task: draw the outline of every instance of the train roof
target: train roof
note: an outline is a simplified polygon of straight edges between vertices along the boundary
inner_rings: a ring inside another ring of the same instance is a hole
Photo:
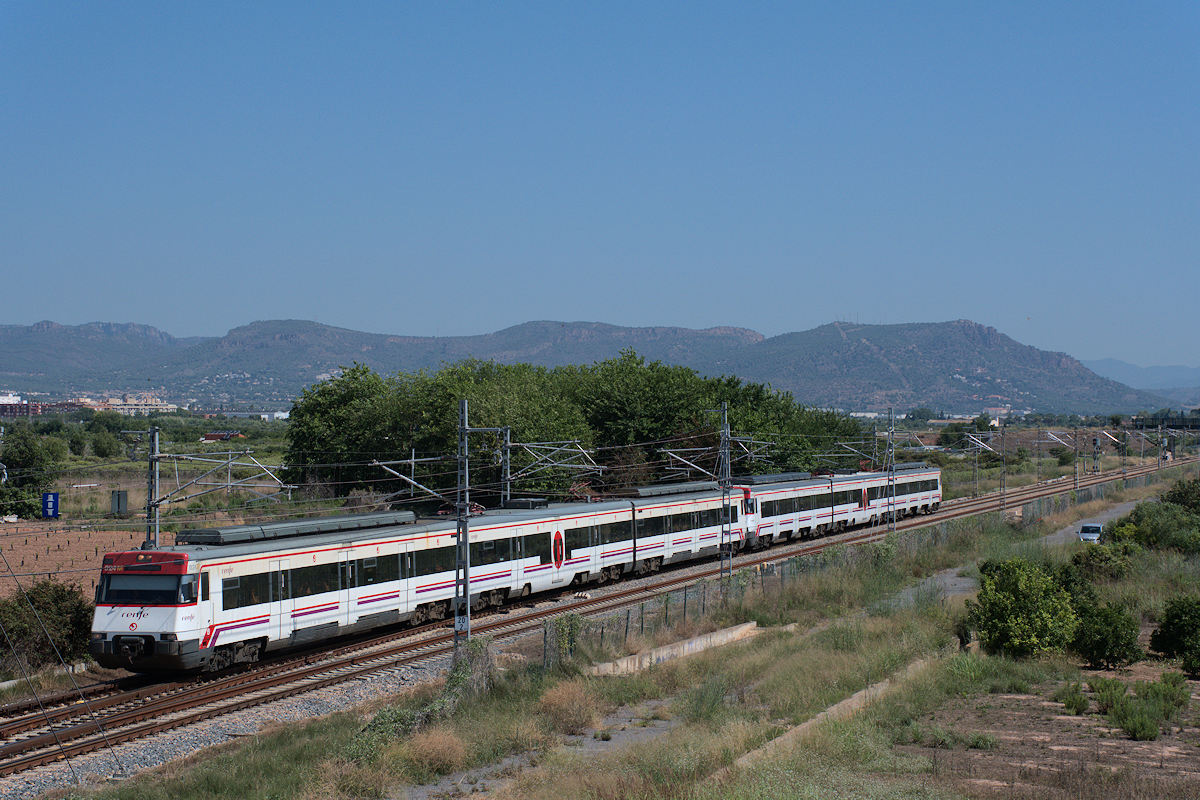
[[[453,533],[456,529],[456,518],[451,516],[417,520],[412,512],[404,511],[303,519],[289,522],[184,530],[177,535],[177,545],[168,549],[188,555],[194,561],[222,560],[283,550],[329,549],[338,545],[374,539],[416,539]],[[593,502],[533,504],[539,507],[490,509],[469,519],[471,530],[484,530],[558,518],[591,516],[633,508],[652,508],[687,500],[721,500],[721,492],[710,482],[695,482],[687,484],[664,485],[632,496]],[[808,473],[784,473],[768,476],[750,476],[734,478],[734,487],[758,492],[783,489],[828,487],[831,476],[836,483],[846,479],[887,479],[887,472],[859,473],[844,475],[806,477]],[[905,472],[925,468],[924,463],[897,467],[897,478]]]

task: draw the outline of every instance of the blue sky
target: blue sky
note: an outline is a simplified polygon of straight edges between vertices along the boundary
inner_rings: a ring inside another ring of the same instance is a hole
[[[368,331],[418,335],[478,334],[534,319],[595,320],[624,325],[744,326],[771,336],[840,319],[876,323],[973,319],[1040,348],[1148,364],[1200,364],[1195,292],[1200,271],[1200,5],[1193,3],[386,3],[65,3],[8,1],[0,7],[0,256],[3,323],[129,321],[153,324],[177,336],[215,335],[255,319],[300,318]]]

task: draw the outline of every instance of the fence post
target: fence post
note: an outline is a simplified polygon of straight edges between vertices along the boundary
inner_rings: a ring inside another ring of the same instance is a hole
[[[630,633],[631,613],[631,609],[627,609],[626,619],[625,626],[625,632],[624,637],[627,643]]]
[[[687,608],[688,610],[688,589],[689,587],[685,585],[684,589],[683,598],[683,620],[686,625],[688,617]]]
[[[639,614],[640,634],[644,636],[645,632],[645,622],[644,607],[646,603],[642,602],[639,607],[640,612]]]

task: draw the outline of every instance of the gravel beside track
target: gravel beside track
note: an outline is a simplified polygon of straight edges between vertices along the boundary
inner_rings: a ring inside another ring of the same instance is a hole
[[[218,718],[144,739],[137,740],[91,754],[0,779],[0,800],[33,798],[52,789],[66,789],[80,782],[92,784],[133,774],[229,741],[233,738],[255,734],[265,726],[305,721],[333,712],[350,710],[362,704],[398,693],[426,681],[440,677],[448,666],[447,657],[432,658],[415,666],[394,667],[382,672]],[[626,590],[641,581],[628,579],[615,584],[585,587],[586,593],[595,599]],[[671,570],[668,576],[677,580],[693,574],[712,570],[715,560],[709,559]],[[556,599],[533,603],[539,609],[572,603],[571,593],[565,593]],[[861,536],[863,531],[826,537],[822,542],[826,545]],[[959,506],[968,507],[981,501],[964,500],[943,504],[943,512]],[[770,551],[781,554],[796,547],[784,545]],[[912,525],[936,524],[938,520],[923,518]],[[668,575],[658,575],[644,580],[648,583]]]
[[[224,716],[218,719],[188,726],[185,736],[177,730],[119,745],[111,749],[71,759],[70,765],[60,762],[0,780],[0,800],[26,800],[53,789],[68,788],[77,784],[77,779],[93,784],[161,765],[169,761],[191,755],[204,748],[225,743],[233,738],[255,734],[265,726],[291,722],[302,722],[333,712],[350,710],[362,704],[388,696],[441,676],[448,666],[446,658],[439,658],[417,667],[406,666],[300,695],[290,699]]]

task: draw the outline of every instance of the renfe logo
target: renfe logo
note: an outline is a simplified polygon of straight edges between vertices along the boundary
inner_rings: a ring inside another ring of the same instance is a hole
[[[555,531],[552,546],[552,555],[554,564],[556,569],[561,568],[564,560],[564,545],[562,531]]]
[[[138,626],[136,622],[132,622],[129,626],[129,630],[132,631],[136,631]]]
[[[149,612],[143,609],[139,609],[137,612],[124,612],[119,615],[124,618],[141,619],[149,616]]]

